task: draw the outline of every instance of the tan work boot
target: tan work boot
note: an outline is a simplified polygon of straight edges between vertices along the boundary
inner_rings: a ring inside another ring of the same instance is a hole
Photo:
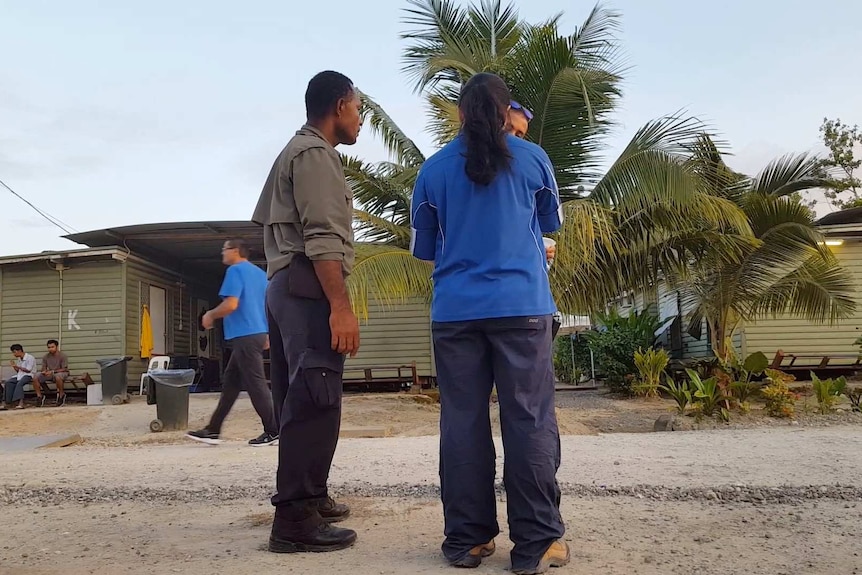
[[[570,561],[570,550],[568,544],[564,541],[560,539],[554,542],[545,553],[537,565],[534,569],[518,570],[513,570],[512,573],[516,575],[537,575],[545,573],[552,567],[561,567],[567,565]]]
[[[483,558],[493,555],[496,549],[494,540],[493,539],[486,544],[476,546],[471,549],[466,556],[461,559],[451,563],[452,566],[462,568],[475,568],[481,565],[482,559]]]

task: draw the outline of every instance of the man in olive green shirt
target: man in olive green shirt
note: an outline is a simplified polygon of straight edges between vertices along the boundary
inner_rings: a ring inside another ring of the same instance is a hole
[[[344,354],[355,355],[359,347],[359,326],[344,283],[353,266],[352,193],[345,180],[341,161],[335,145],[356,143],[361,124],[359,94],[347,76],[329,71],[318,74],[310,81],[305,96],[308,120],[277,157],[251,220],[263,226],[264,246],[268,267],[267,309],[271,350],[271,376],[274,405],[280,431],[276,495],[271,500],[276,509],[268,550],[281,553],[339,550],[354,545],[356,532],[330,526],[350,515],[348,506],[336,503],[328,496],[327,481],[340,429]]]

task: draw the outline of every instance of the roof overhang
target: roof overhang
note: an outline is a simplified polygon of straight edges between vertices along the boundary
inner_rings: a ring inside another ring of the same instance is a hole
[[[102,229],[63,236],[72,241],[92,248],[114,246],[119,246],[135,254],[172,268],[182,273],[195,272],[222,274],[224,269],[220,252],[225,240],[238,238],[244,240],[251,253],[250,260],[259,264],[265,263],[263,252],[263,232],[260,226],[249,221],[207,221],[203,222],[180,222],[145,224]]]
[[[39,253],[0,257],[0,265],[7,265],[43,261],[61,263],[66,260],[73,259],[103,257],[109,257],[115,260],[124,261],[129,257],[129,253],[116,247],[111,247],[107,248],[89,248],[76,250],[54,251],[41,252]]]

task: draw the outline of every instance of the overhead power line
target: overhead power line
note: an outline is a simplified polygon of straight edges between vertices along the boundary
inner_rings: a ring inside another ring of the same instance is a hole
[[[16,197],[22,201],[53,225],[61,229],[65,234],[71,234],[77,231],[72,227],[55,217],[40,209],[28,200],[19,194],[4,182],[0,179],[0,184]]]

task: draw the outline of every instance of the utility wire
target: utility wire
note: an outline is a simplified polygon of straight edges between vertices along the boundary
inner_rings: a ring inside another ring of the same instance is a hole
[[[4,182],[0,179],[0,184],[16,197],[25,203],[50,223],[59,228],[68,235],[77,231],[72,227],[47,213],[37,207],[25,198],[16,192]]]

